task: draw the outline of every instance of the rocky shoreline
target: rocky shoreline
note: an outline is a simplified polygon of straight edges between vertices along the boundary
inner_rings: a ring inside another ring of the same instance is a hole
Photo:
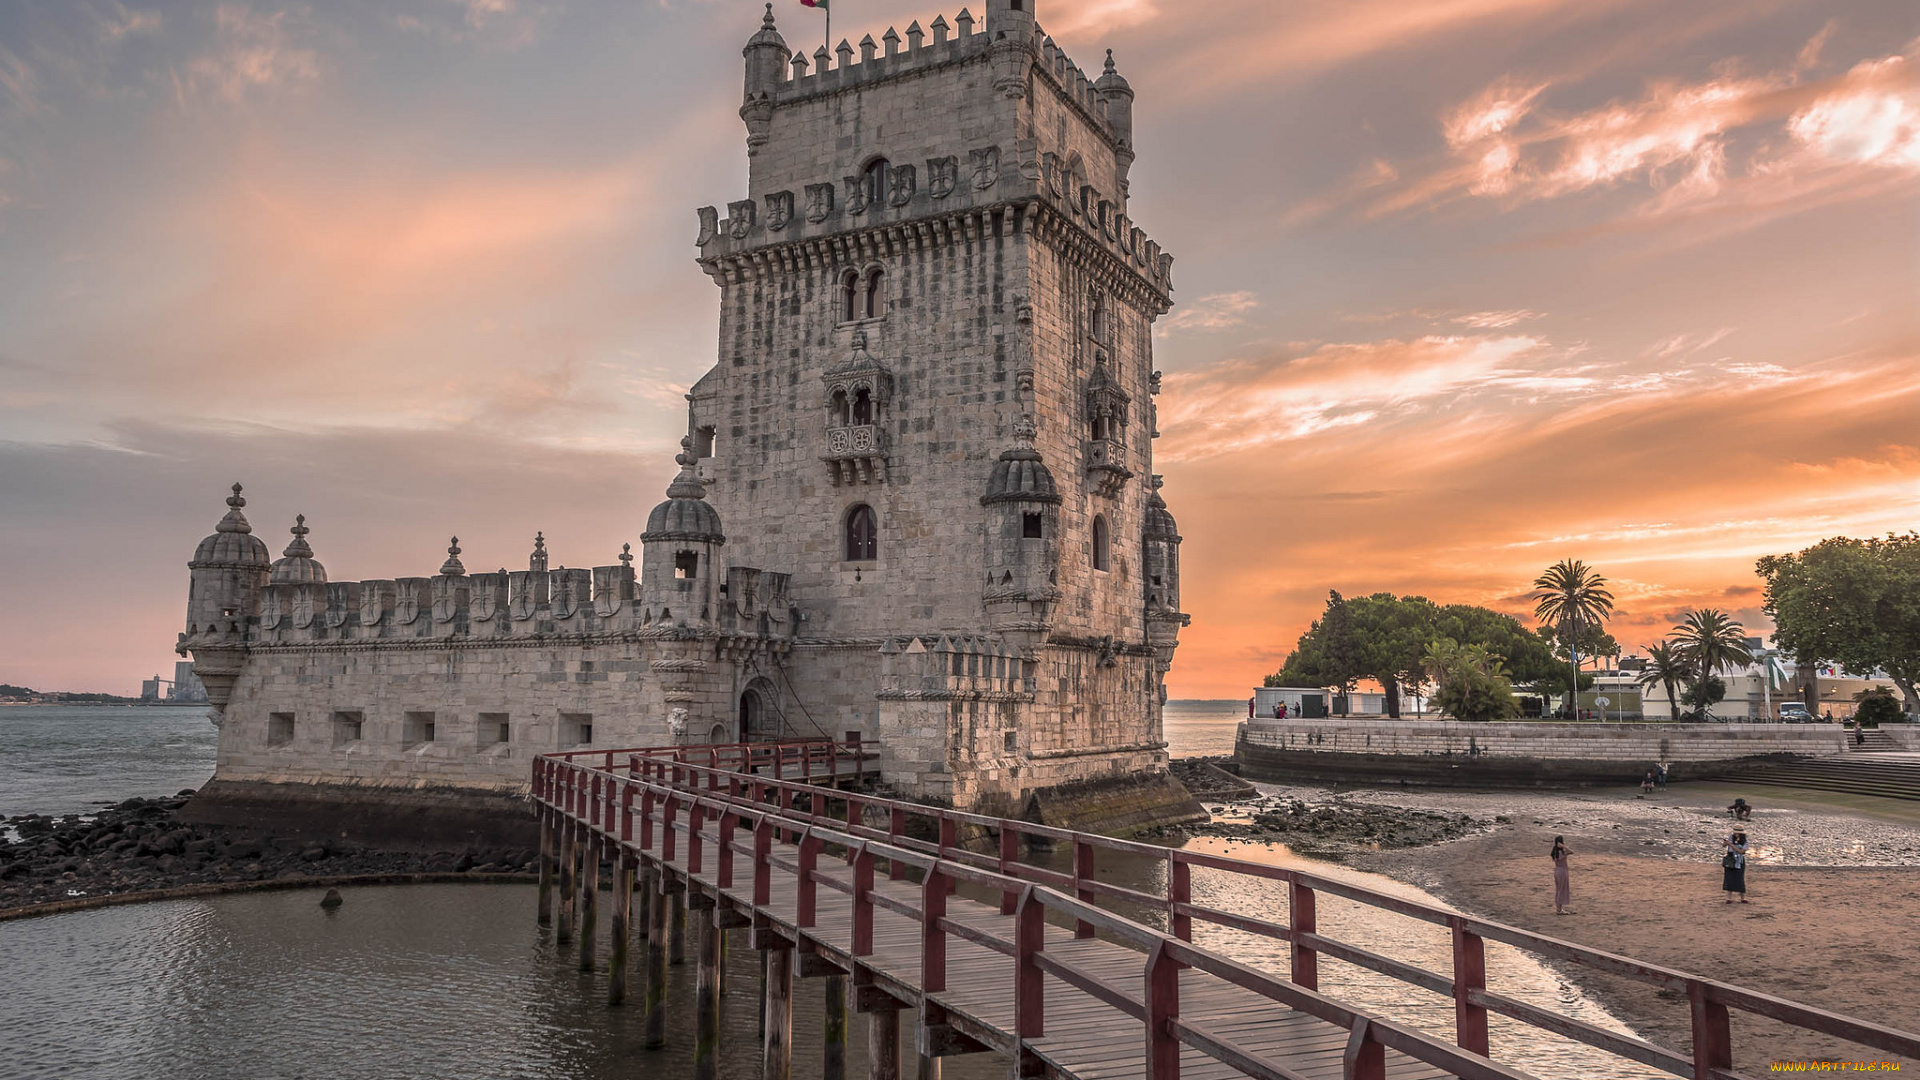
[[[476,875],[521,874],[537,871],[537,853],[529,850],[487,849],[460,851],[398,852],[285,837],[237,827],[185,823],[177,815],[193,795],[189,791],[172,798],[130,799],[92,814],[55,817],[29,814],[5,819],[6,833],[0,835],[0,912],[52,903],[197,886],[346,877],[419,874]]]
[[[1282,844],[1297,853],[1338,862],[1370,852],[1418,847],[1462,839],[1507,821],[1505,815],[1488,822],[1463,813],[1385,805],[1353,797],[1353,793],[1317,791],[1300,795],[1266,795],[1234,773],[1233,759],[1196,757],[1173,760],[1171,769],[1214,815],[1209,822],[1154,830],[1151,835],[1162,838],[1209,836],[1259,843]]]

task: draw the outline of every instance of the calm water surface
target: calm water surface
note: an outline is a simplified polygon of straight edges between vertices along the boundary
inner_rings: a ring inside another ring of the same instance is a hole
[[[207,706],[0,706],[0,817],[31,813],[63,814],[89,811],[131,797],[165,796],[204,784],[213,774],[217,730],[207,718]]]
[[[324,914],[311,891],[241,895],[123,907],[0,925],[0,1080],[58,1076],[126,1080],[173,1076],[226,1080],[316,1078],[683,1077],[691,1074],[692,965],[670,969],[672,1037],[664,1050],[643,1049],[638,1007],[606,1008],[603,976],[583,976],[533,921],[534,890],[526,886],[438,885],[350,889],[343,908]],[[164,795],[203,782],[212,771],[215,732],[201,708],[134,708],[0,708],[0,812],[74,812],[135,795]],[[1436,971],[1450,969],[1450,943],[1438,928],[1325,896],[1318,914],[1323,933]],[[1661,1075],[1494,1017],[1494,1055],[1548,1079]],[[1391,979],[1323,958],[1322,990],[1450,1038],[1452,1002]],[[758,1078],[758,958],[736,932],[728,958],[722,1077]],[[1550,970],[1506,946],[1488,943],[1490,983],[1509,995],[1621,1031],[1628,1030]],[[1229,753],[1245,701],[1169,702],[1166,731],[1175,755]],[[1197,903],[1285,919],[1284,887],[1202,870],[1192,880]],[[1201,838],[1192,845],[1245,858],[1299,865],[1427,902],[1434,898],[1390,879],[1298,859],[1283,848]],[[796,979],[795,1074],[802,1080],[820,1076],[820,984]],[[1203,925],[1195,939],[1284,976],[1289,962],[1282,942]],[[1102,855],[1101,877],[1157,892],[1164,864]],[[1000,1080],[1007,1064],[990,1054],[946,1060],[948,1080]],[[848,1075],[865,1074],[864,1017],[854,1017]]]

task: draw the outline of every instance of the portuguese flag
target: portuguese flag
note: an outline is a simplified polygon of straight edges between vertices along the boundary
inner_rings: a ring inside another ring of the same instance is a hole
[[[828,7],[828,0],[800,0],[802,5],[810,8],[825,9]]]

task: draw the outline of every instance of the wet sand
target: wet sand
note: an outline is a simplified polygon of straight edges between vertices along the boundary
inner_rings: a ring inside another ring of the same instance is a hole
[[[1554,793],[1354,792],[1350,798],[1470,814],[1497,823],[1480,835],[1430,847],[1356,855],[1348,863],[1423,886],[1464,910],[1531,930],[1913,1031],[1920,1028],[1913,986],[1920,964],[1920,807],[1873,799],[1870,811],[1827,803],[1815,793],[1700,784],[1641,799],[1638,790]],[[1655,1042],[1685,1053],[1691,1044],[1687,1001],[1622,978],[1564,965],[1562,971]],[[1889,1055],[1734,1012],[1735,1069],[1761,1076],[1775,1060],[1863,1061]],[[1720,888],[1719,843],[1731,825],[1723,809],[1737,793],[1759,808],[1748,826],[1757,851],[1747,876],[1750,904],[1728,904]],[[1554,915],[1549,847],[1555,834],[1565,835],[1573,854],[1573,912]]]

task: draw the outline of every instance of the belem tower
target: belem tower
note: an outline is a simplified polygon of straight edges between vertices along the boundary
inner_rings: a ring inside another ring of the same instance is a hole
[[[237,484],[227,514],[194,553],[183,651],[206,687],[220,731],[216,785],[228,791],[337,788],[512,790],[526,785],[533,755],[564,749],[859,735],[878,747],[884,781],[910,796],[1007,813],[1143,824],[1193,807],[1167,773],[1161,714],[1180,629],[1178,534],[1152,469],[1155,418],[1151,326],[1170,307],[1170,258],[1129,217],[1133,91],[1109,57],[1092,80],[1036,24],[1032,0],[988,0],[983,27],[969,12],[808,54],[789,48],[769,11],[744,48],[745,197],[698,211],[697,261],[721,292],[717,362],[692,388],[678,474],[646,519],[638,547],[591,569],[551,567],[540,535],[523,570],[468,573],[455,542],[435,575],[331,582],[298,519],[280,560],[252,533]]]

